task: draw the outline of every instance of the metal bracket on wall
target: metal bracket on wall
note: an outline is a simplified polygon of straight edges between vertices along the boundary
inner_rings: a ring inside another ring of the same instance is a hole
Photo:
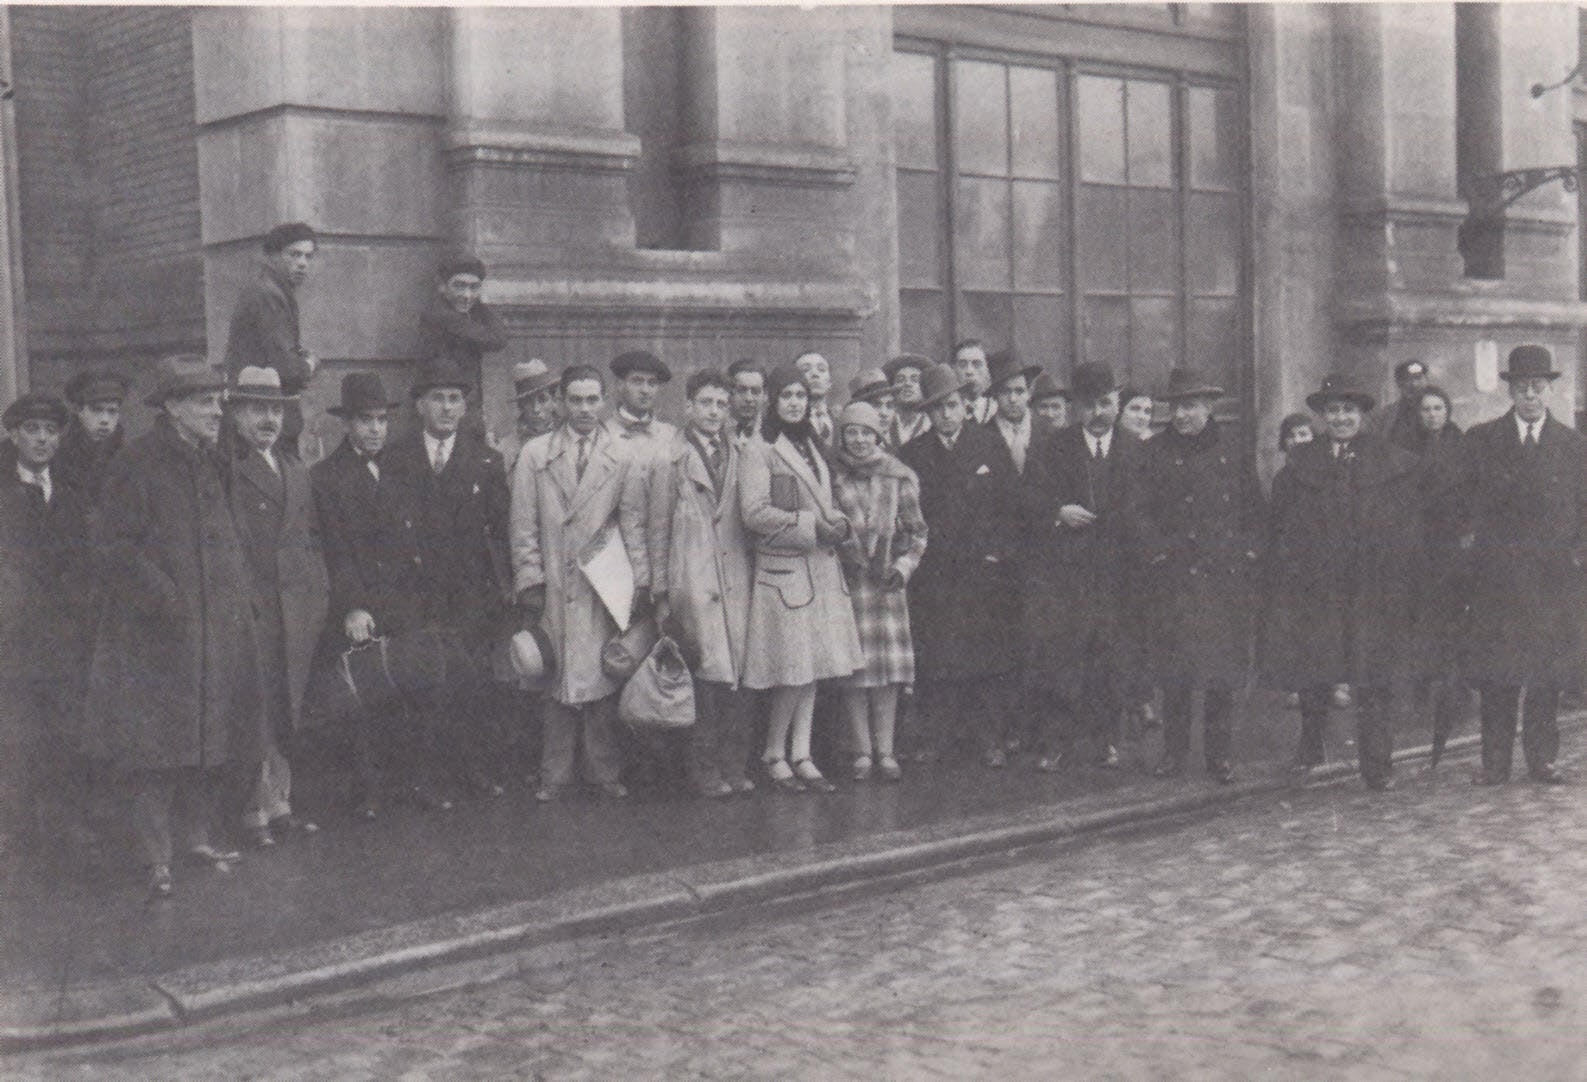
[[[1578,191],[1580,181],[1577,165],[1567,165],[1536,167],[1470,176],[1467,181],[1468,198],[1475,217],[1479,209],[1500,213],[1525,195],[1555,180],[1560,180],[1568,193]]]

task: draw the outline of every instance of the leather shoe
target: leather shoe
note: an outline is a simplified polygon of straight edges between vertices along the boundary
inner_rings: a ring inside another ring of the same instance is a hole
[[[543,786],[536,791],[535,796],[536,801],[542,803],[551,803],[560,799],[563,791],[561,787],[553,786]]]
[[[307,834],[313,834],[319,832],[319,827],[315,822],[300,818],[293,814],[289,814],[271,820],[270,826],[278,831]]]
[[[630,796],[627,788],[619,782],[606,782],[599,786],[600,791],[606,798],[614,800],[625,800]]]
[[[743,778],[732,784],[736,793],[742,795],[752,794],[756,789],[756,785],[754,781],[748,778]]]
[[[1472,784],[1479,786],[1498,786],[1506,784],[1509,778],[1494,771],[1482,770],[1473,775]]]
[[[207,844],[194,847],[187,851],[186,858],[190,863],[201,864],[208,864],[214,867],[222,869],[228,868],[230,864],[240,861],[241,854],[236,851],[224,851]]]
[[[836,791],[837,787],[821,773],[811,759],[802,759],[795,761],[792,765],[796,778],[807,787],[821,793],[831,793]]]
[[[1106,749],[1098,758],[1098,765],[1107,769],[1120,769],[1122,764],[1117,748],[1113,745],[1109,744]]]
[[[276,840],[268,826],[261,826],[247,829],[247,840],[252,847],[262,849],[276,846]]]
[[[1548,763],[1530,771],[1530,779],[1539,784],[1557,785],[1564,784],[1566,779],[1553,764]]]
[[[883,779],[889,782],[897,782],[901,780],[902,774],[901,767],[896,758],[890,755],[881,755],[877,761],[877,769]]]
[[[709,799],[722,799],[733,796],[736,790],[729,784],[723,781],[720,781],[700,787],[698,792],[701,797]]]
[[[171,872],[168,865],[156,865],[151,868],[148,885],[149,893],[156,898],[165,898],[170,897],[173,891],[173,886]]]

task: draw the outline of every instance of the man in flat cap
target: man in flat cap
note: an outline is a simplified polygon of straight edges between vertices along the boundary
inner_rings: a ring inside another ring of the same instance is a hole
[[[295,735],[305,729],[304,694],[327,614],[329,586],[307,468],[278,449],[286,405],[293,399],[281,389],[279,376],[272,368],[244,368],[227,389],[231,426],[231,498],[255,592],[256,624],[269,745],[258,772],[248,783],[241,824],[254,846],[274,846],[276,832],[315,832],[316,824],[293,813],[291,767],[286,753]]]
[[[759,362],[751,358],[740,358],[728,366],[727,373],[730,383],[730,418],[728,430],[735,444],[741,448],[748,439],[759,436],[762,413],[765,405],[765,370]]]
[[[131,383],[122,373],[103,367],[92,367],[78,372],[67,383],[63,393],[73,416],[61,438],[60,449],[52,465],[55,474],[62,484],[81,493],[90,507],[97,502],[106,467],[123,443],[121,411]]]
[[[1368,424],[1369,430],[1376,429],[1381,436],[1398,446],[1414,449],[1420,443],[1418,416],[1422,391],[1429,385],[1429,368],[1420,358],[1410,358],[1395,364],[1393,376],[1400,397],[1374,425]]]
[[[128,444],[110,467],[92,537],[107,592],[90,673],[86,720],[97,748],[125,776],[131,792],[133,826],[155,895],[170,894],[174,815],[182,819],[183,854],[195,862],[226,868],[238,855],[210,844],[215,798],[228,767],[251,773],[264,758],[265,731],[250,574],[226,488],[226,472],[216,446],[222,426],[224,374],[201,356],[178,356],[161,360],[148,404],[161,410],[152,430]]]
[[[895,397],[895,414],[889,437],[889,447],[900,449],[931,426],[929,416],[921,407],[923,374],[931,367],[931,361],[917,354],[901,354],[888,361],[882,370],[892,383]]]
[[[654,407],[660,388],[672,379],[671,371],[656,355],[643,351],[630,351],[617,356],[610,365],[615,381],[613,399],[616,407],[603,425],[613,438],[615,451],[631,460],[635,483],[642,500],[648,500],[650,474],[667,460],[678,435],[677,427],[656,417]],[[635,612],[642,616],[650,611],[650,596],[647,588],[636,601]],[[643,520],[649,521],[648,507],[641,507]]]
[[[1512,350],[1504,373],[1513,407],[1504,416],[1469,429],[1464,442],[1467,478],[1464,487],[1474,578],[1462,673],[1481,689],[1482,767],[1476,782],[1495,786],[1509,779],[1518,712],[1527,769],[1533,781],[1553,785],[1563,780],[1555,764],[1559,741],[1557,713],[1561,688],[1579,685],[1584,669],[1584,615],[1587,603],[1587,439],[1552,416],[1547,400],[1559,372],[1547,347],[1528,343]]]
[[[71,765],[78,745],[81,705],[91,636],[93,584],[88,549],[85,496],[62,483],[54,462],[68,418],[66,405],[50,395],[26,394],[9,405],[0,419],[9,438],[0,448],[0,853],[14,860],[14,842],[31,837],[44,850],[60,841],[59,833],[76,821],[83,800]]]
[[[483,387],[483,359],[486,354],[498,352],[507,345],[507,332],[492,309],[480,298],[487,271],[484,263],[471,252],[454,252],[442,259],[437,269],[436,286],[419,314],[417,356],[421,364],[440,360],[459,368],[473,382],[469,410],[464,423],[474,434],[483,436],[485,429],[479,389]]]
[[[297,290],[307,280],[318,248],[315,230],[300,221],[274,226],[263,239],[264,264],[257,279],[242,291],[232,312],[225,353],[225,374],[231,379],[246,366],[275,369],[287,394],[299,395],[310,382],[319,360],[302,345]],[[292,458],[299,454],[298,440],[303,428],[302,408],[294,402],[286,413],[280,448]]]
[[[513,369],[514,395],[517,414],[514,435],[500,446],[510,475],[518,454],[529,441],[554,429],[559,421],[559,409],[558,374],[550,369],[543,360],[535,358],[515,364]]]
[[[1346,375],[1334,375],[1305,401],[1324,420],[1325,438],[1294,446],[1273,484],[1267,578],[1268,599],[1259,647],[1263,679],[1275,690],[1300,690],[1301,738],[1292,772],[1302,778],[1324,760],[1329,701],[1335,685],[1350,684],[1357,713],[1356,739],[1360,772],[1366,786],[1378,791],[1392,787],[1392,690],[1408,676],[1420,653],[1414,623],[1416,564],[1423,551],[1423,518],[1427,494],[1422,459],[1364,430],[1364,418],[1376,403],[1372,395]]]

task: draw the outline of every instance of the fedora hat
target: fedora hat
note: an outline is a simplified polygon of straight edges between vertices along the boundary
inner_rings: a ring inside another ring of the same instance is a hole
[[[118,372],[104,367],[92,367],[78,372],[66,383],[63,394],[68,403],[78,406],[83,406],[105,402],[123,402],[127,396],[130,386],[130,379]]]
[[[922,381],[922,399],[919,405],[919,409],[925,409],[939,402],[954,392],[966,393],[973,386],[972,382],[961,378],[954,366],[946,364],[934,364],[924,373]]]
[[[1319,390],[1307,396],[1306,405],[1314,411],[1321,412],[1329,401],[1341,400],[1354,402],[1364,411],[1371,411],[1376,405],[1375,397],[1363,389],[1349,377],[1339,373],[1325,377]]]
[[[879,396],[892,394],[893,390],[889,377],[879,368],[864,369],[848,382],[849,402],[870,402]]]
[[[1089,402],[1119,389],[1120,384],[1110,367],[1102,363],[1086,362],[1075,366],[1072,379],[1072,398],[1084,402]]]
[[[990,379],[989,389],[994,391],[1003,383],[1017,376],[1023,375],[1028,381],[1033,381],[1043,371],[1040,365],[1022,365],[1018,357],[1010,349],[992,354],[987,361]]]
[[[559,376],[549,368],[543,360],[536,358],[515,364],[512,372],[514,384],[515,400],[521,400],[546,390],[555,389],[559,382]]]
[[[203,392],[224,390],[226,385],[224,373],[199,354],[182,354],[163,358],[157,363],[154,387],[145,398],[145,404],[154,407],[161,407],[169,400]]]
[[[1167,389],[1160,397],[1168,402],[1195,397],[1222,398],[1225,393],[1224,389],[1205,377],[1195,369],[1177,367],[1170,370]]]
[[[474,384],[470,376],[453,361],[443,358],[439,358],[422,365],[410,390],[411,397],[416,399],[433,389],[444,387],[457,388],[465,394],[472,392]]]
[[[619,355],[610,364],[611,371],[621,380],[633,372],[647,372],[653,375],[662,383],[670,382],[672,375],[669,368],[655,355],[645,351],[630,351]]]
[[[1037,375],[1032,383],[1029,397],[1032,405],[1041,400],[1057,397],[1061,397],[1068,401],[1070,397],[1070,392],[1059,384],[1056,378],[1044,371]]]
[[[6,407],[0,419],[0,425],[9,430],[29,420],[43,420],[52,421],[59,427],[64,429],[69,419],[68,409],[64,402],[54,396],[35,392],[22,395]]]
[[[538,624],[515,632],[508,642],[508,651],[511,669],[519,684],[527,690],[536,690],[548,684],[556,669],[555,657],[550,640],[542,628]]]
[[[905,353],[892,358],[883,366],[882,370],[889,379],[896,379],[898,371],[907,367],[913,367],[923,374],[932,367],[932,362],[927,358],[917,354]]]
[[[341,400],[339,404],[329,407],[327,412],[345,419],[362,412],[396,409],[401,403],[392,400],[386,393],[378,372],[355,372],[344,375],[341,381]]]
[[[1536,344],[1523,344],[1512,349],[1507,358],[1507,370],[1499,374],[1501,379],[1507,380],[1541,378],[1552,380],[1559,377],[1562,373],[1555,369],[1552,353],[1547,347]]]
[[[298,400],[298,395],[288,395],[283,392],[279,373],[275,369],[261,366],[244,366],[227,389],[228,398],[234,400],[247,400],[284,403]]]

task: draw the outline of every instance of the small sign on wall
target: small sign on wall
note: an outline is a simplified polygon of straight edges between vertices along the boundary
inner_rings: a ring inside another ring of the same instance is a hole
[[[1499,375],[1499,351],[1497,342],[1491,339],[1479,339],[1474,346],[1474,380],[1476,389],[1482,393],[1487,394],[1498,390],[1500,382]]]

